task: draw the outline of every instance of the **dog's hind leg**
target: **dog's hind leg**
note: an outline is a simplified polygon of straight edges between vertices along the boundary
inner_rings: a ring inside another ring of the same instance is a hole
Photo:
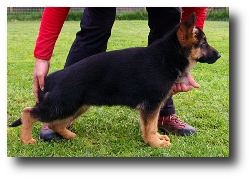
[[[150,144],[150,146],[155,147],[160,147],[158,146],[165,147],[171,145],[169,137],[165,135],[159,135],[157,132],[157,124],[160,108],[161,106],[155,110],[152,111],[144,110],[140,108],[139,111],[141,128],[143,133],[143,138],[145,142]]]
[[[32,115],[31,117],[30,111],[32,110],[32,107],[27,107],[23,109],[23,112],[21,118],[22,125],[21,134],[20,138],[22,143],[25,144],[34,144],[32,145],[36,144],[36,140],[33,139],[31,133],[31,129],[33,124],[37,122],[36,117],[35,119]]]
[[[71,131],[66,129],[69,124],[70,123],[74,120],[66,119],[68,120],[57,120],[57,121],[52,123],[48,123],[48,127],[55,132],[56,132],[62,136],[62,137],[67,139],[71,139],[76,136],[76,134],[72,132]]]
[[[85,105],[78,109],[78,111],[72,116],[66,119],[62,120],[57,120],[53,122],[48,124],[48,127],[55,132],[56,132],[62,136],[63,137],[67,139],[71,139],[77,135],[71,131],[66,129],[67,126],[82,114],[86,112],[90,107]]]

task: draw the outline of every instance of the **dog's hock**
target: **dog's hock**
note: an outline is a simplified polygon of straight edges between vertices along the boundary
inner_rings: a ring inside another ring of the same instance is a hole
[[[31,116],[30,111],[33,109],[30,107],[26,107],[28,108],[24,108],[23,111],[21,119],[22,123],[22,126],[20,138],[22,143],[28,145],[28,144],[32,144],[34,145],[36,144],[36,140],[33,139],[31,133],[32,125],[36,122],[38,121],[33,117]]]

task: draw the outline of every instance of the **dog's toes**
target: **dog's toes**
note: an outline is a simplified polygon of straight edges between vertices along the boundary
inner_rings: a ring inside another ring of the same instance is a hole
[[[158,138],[161,140],[169,141],[170,143],[170,138],[166,135],[159,135],[158,133]]]
[[[171,145],[170,141],[165,140],[161,140],[160,147],[167,147]]]
[[[149,143],[151,147],[167,147],[171,145],[170,140],[170,138],[168,136],[164,135],[160,135],[157,133],[154,139],[154,136],[153,138],[145,139],[146,140],[144,141]]]
[[[22,143],[26,145],[30,144],[35,145],[37,144],[36,140],[32,138],[33,139],[26,140],[22,140]]]
[[[72,138],[76,137],[76,134],[74,133],[73,132],[71,136],[73,137]]]
[[[159,135],[158,133],[158,138],[160,139],[160,143],[159,146],[162,147],[167,147],[171,145],[170,140],[170,138],[166,135]]]
[[[75,137],[76,135],[76,134],[70,131],[68,131],[63,135],[62,136],[66,139],[71,139]]]

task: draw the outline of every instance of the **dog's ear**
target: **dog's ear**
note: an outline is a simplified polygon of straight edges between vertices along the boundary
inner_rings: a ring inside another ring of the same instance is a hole
[[[177,36],[180,43],[182,47],[190,47],[192,42],[193,42],[194,36],[193,30],[195,25],[195,23],[197,19],[195,13],[196,12],[192,13],[188,19],[184,21],[179,24],[179,29],[177,31]]]

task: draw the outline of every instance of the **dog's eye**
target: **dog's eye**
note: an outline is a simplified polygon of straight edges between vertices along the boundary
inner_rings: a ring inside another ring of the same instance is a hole
[[[205,37],[203,43],[206,44],[207,44],[206,38]]]
[[[202,47],[203,45],[205,47],[207,44],[206,40],[205,39],[202,43]]]
[[[201,45],[202,50],[203,49],[207,49],[208,45],[206,41],[203,41]]]

